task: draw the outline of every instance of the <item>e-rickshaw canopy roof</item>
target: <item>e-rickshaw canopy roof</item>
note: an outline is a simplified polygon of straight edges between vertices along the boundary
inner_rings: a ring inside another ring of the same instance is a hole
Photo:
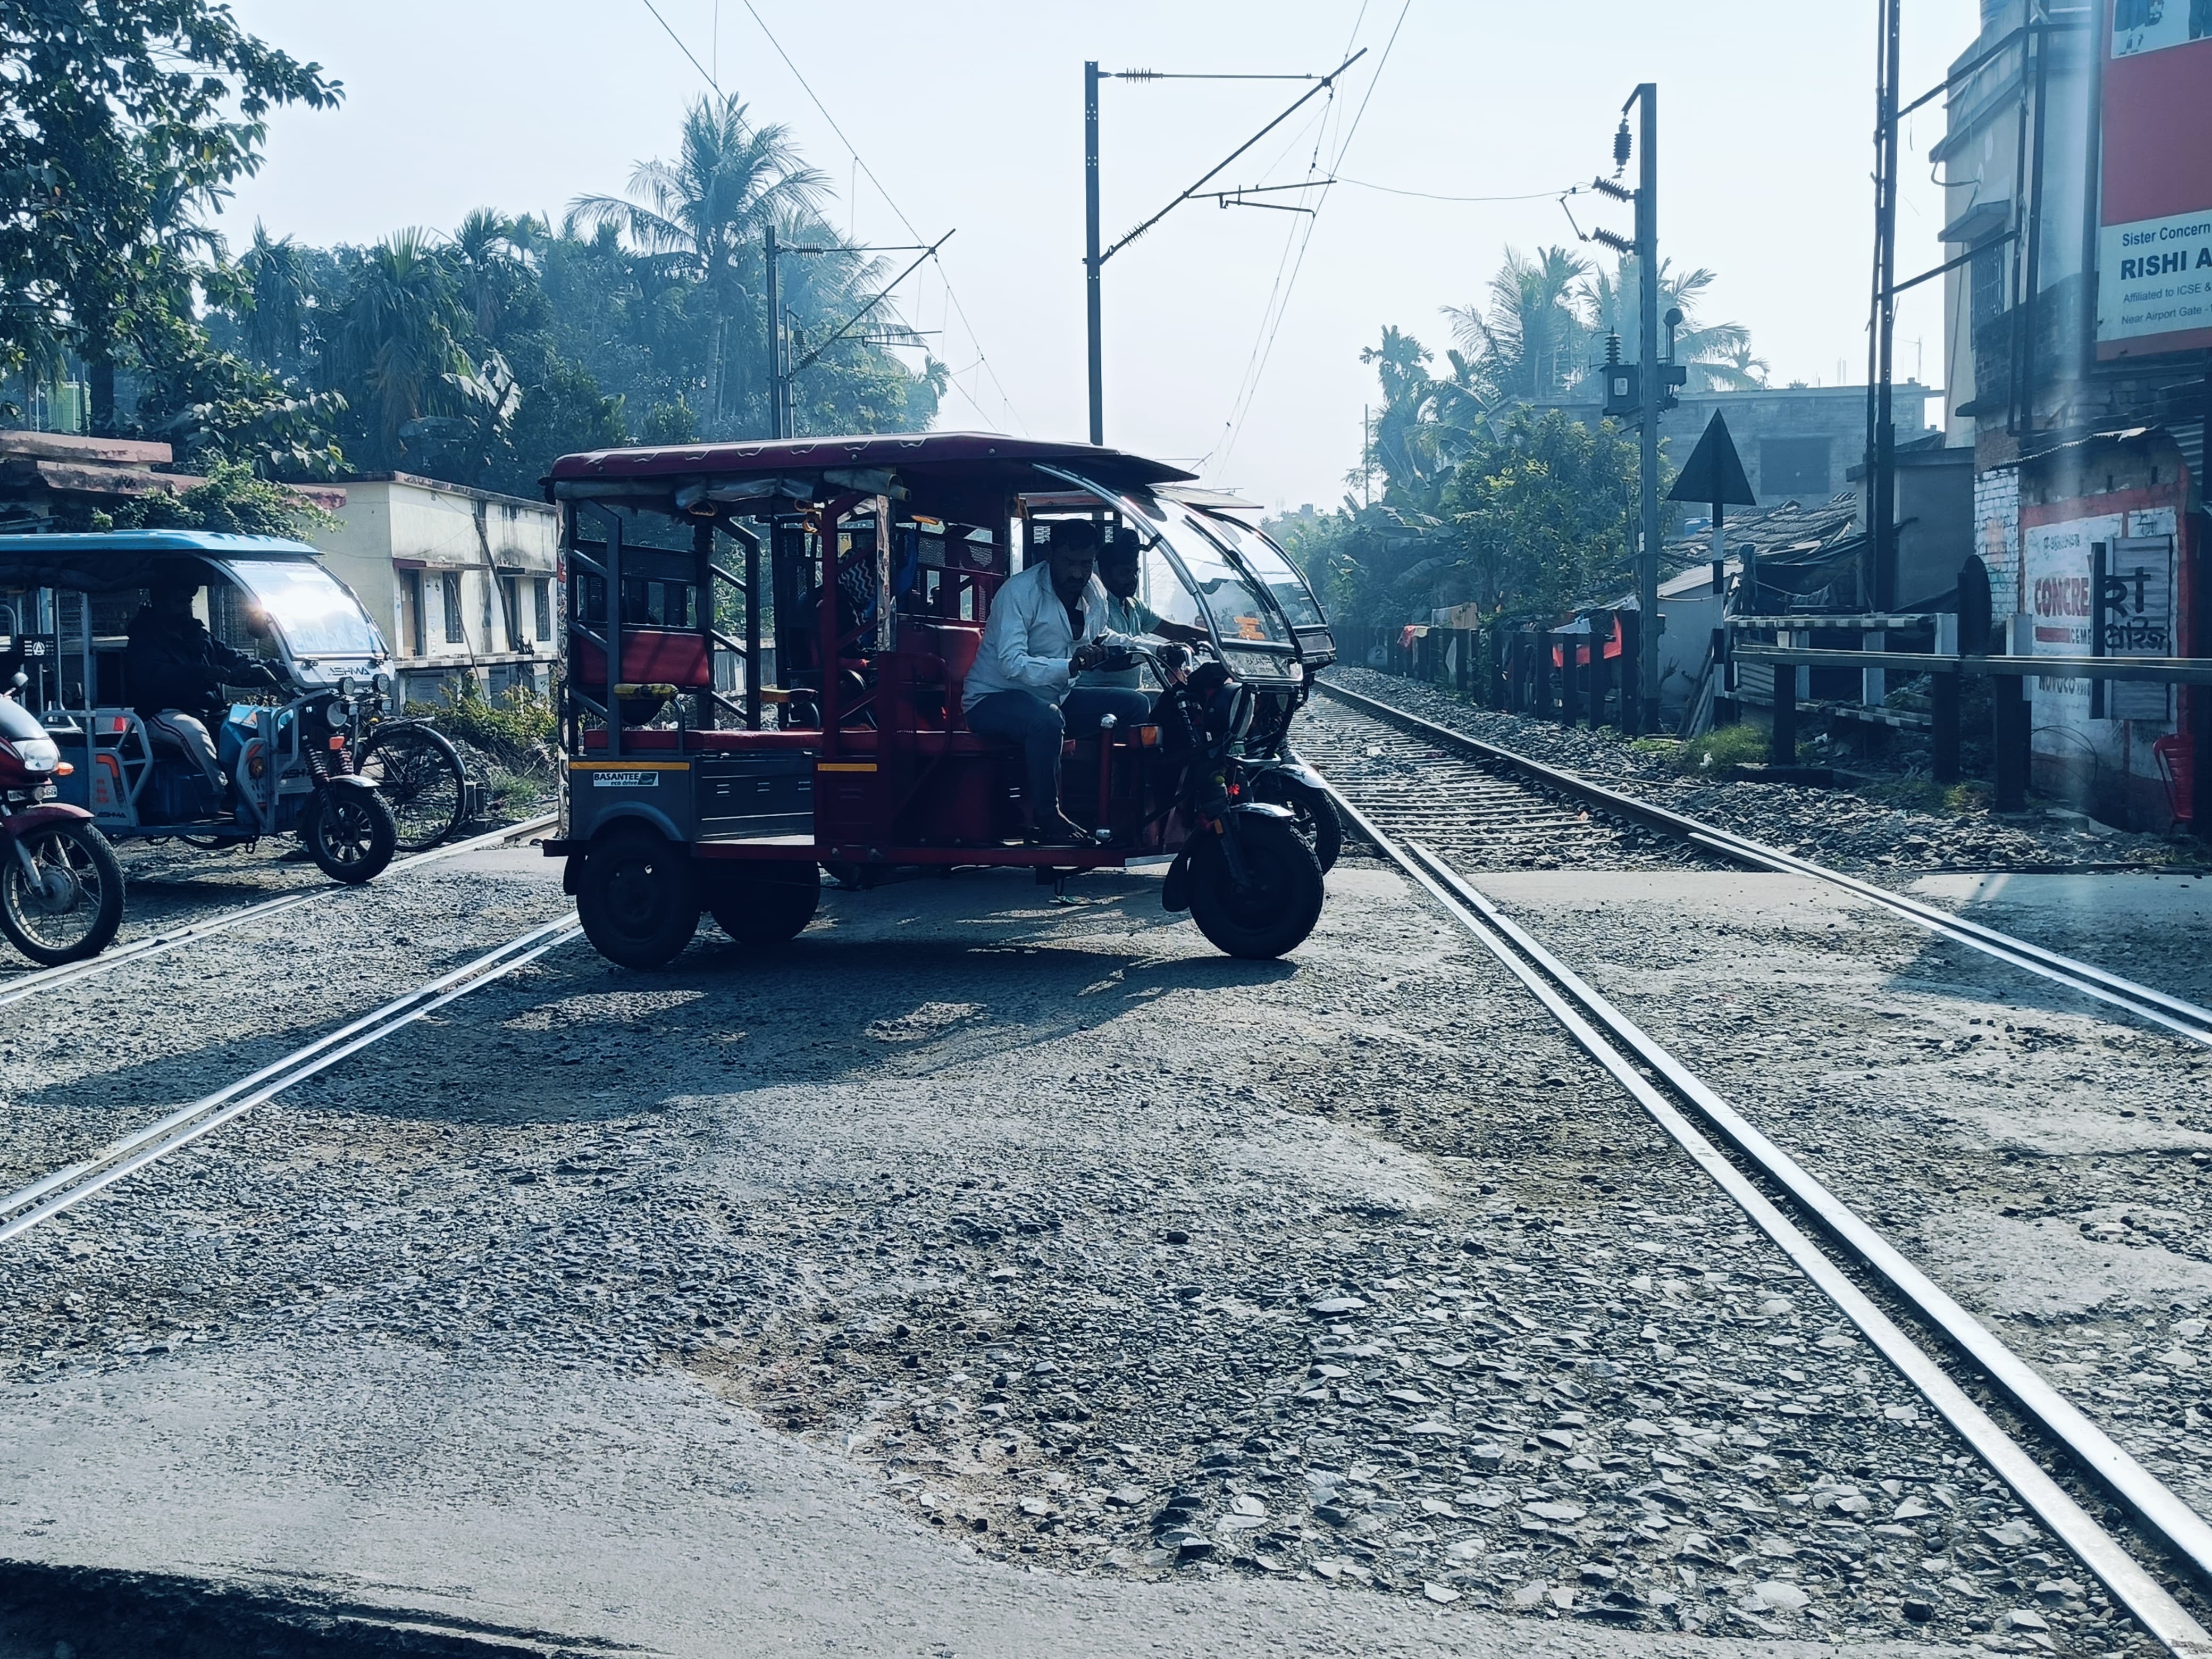
[[[47,587],[95,593],[126,592],[150,586],[157,573],[187,560],[318,560],[318,550],[307,544],[287,538],[179,530],[149,530],[61,534],[0,535],[0,589]]]
[[[1109,487],[1129,488],[1193,480],[1194,475],[1173,465],[1116,450],[1085,444],[1024,440],[993,433],[872,434],[869,434],[601,450],[565,456],[556,461],[545,483],[549,500],[649,494],[654,486],[702,478],[786,477],[866,489],[856,473],[892,473],[906,483],[934,483],[964,489],[995,483],[1017,491],[1036,482],[1034,467],[1061,466]]]

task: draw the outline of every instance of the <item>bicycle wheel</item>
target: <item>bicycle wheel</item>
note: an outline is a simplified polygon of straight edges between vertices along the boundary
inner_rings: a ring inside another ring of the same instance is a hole
[[[373,783],[391,810],[398,829],[398,850],[410,854],[429,850],[447,837],[462,823],[467,804],[465,770],[457,750],[436,729],[423,725],[396,724],[376,727],[364,741],[357,760],[358,771]]]

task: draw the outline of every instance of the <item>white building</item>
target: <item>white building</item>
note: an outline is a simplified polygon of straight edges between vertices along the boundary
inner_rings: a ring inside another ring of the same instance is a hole
[[[558,514],[550,505],[405,474],[386,472],[343,480],[346,504],[337,510],[340,526],[316,536],[328,567],[357,594],[394,649],[402,695],[410,701],[432,702],[465,677],[491,697],[519,687],[546,693],[556,650]]]

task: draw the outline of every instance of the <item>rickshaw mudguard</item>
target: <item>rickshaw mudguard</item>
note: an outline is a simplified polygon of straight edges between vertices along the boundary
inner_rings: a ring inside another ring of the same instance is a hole
[[[84,807],[64,803],[51,803],[33,806],[0,819],[0,832],[16,839],[46,824],[60,822],[92,822],[94,815]]]
[[[1189,886],[1192,851],[1196,843],[1194,840],[1186,842],[1171,863],[1164,883],[1162,898],[1164,910],[1171,913],[1179,913],[1188,908],[1189,902]]]

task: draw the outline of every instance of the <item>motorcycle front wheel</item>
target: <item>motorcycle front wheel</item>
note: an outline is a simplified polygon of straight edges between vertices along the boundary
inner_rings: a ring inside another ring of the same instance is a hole
[[[119,926],[124,905],[124,877],[118,860],[104,835],[89,823],[73,821],[41,825],[25,833],[14,848],[0,844],[0,930],[25,957],[51,967],[95,956],[112,940]],[[27,871],[21,854],[27,854],[31,869]]]
[[[1189,866],[1189,897],[1192,917],[1207,939],[1226,954],[1247,959],[1278,958],[1306,939],[1318,920],[1325,895],[1322,872],[1314,853],[1288,819],[1241,814],[1237,827],[1238,847],[1248,879],[1241,888],[1234,878],[1219,839],[1209,836],[1198,846]]]
[[[349,885],[371,880],[391,863],[397,848],[398,828],[390,808],[375,791],[356,787],[326,787],[319,790],[307,804],[298,833],[313,861],[330,878]]]

